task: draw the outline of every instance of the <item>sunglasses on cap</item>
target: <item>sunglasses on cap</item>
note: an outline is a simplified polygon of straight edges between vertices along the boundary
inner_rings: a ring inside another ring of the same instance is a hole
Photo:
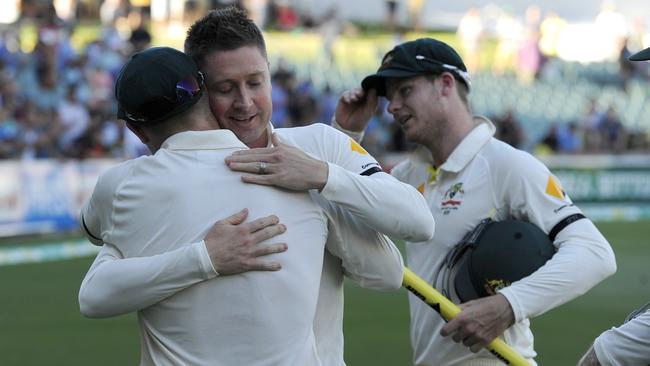
[[[466,84],[468,88],[471,87],[471,80],[468,72],[462,70],[456,66],[447,64],[434,59],[429,58],[422,55],[416,55],[415,58],[420,61],[427,61],[435,64],[458,75]]]
[[[175,87],[175,99],[165,96],[160,96],[142,105],[137,112],[131,112],[124,110],[124,115],[130,120],[134,122],[146,122],[157,121],[164,118],[178,108],[183,106],[192,101],[196,98],[200,97],[204,84],[204,76],[200,71],[195,75],[190,75],[178,82]]]

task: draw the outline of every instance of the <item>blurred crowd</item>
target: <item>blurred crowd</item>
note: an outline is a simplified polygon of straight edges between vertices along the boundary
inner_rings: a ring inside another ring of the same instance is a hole
[[[71,45],[71,24],[60,18],[51,2],[33,8],[17,23],[3,29],[0,34],[0,159],[70,158],[80,159],[100,157],[132,157],[144,153],[144,148],[135,137],[125,133],[124,125],[116,119],[116,108],[113,95],[114,81],[127,55],[150,46],[152,36],[138,18],[129,31],[129,38],[125,38],[115,26],[117,18],[126,18],[128,14],[112,13],[110,21],[106,22],[99,38],[87,44],[82,52],[77,52]],[[22,52],[20,28],[31,22],[37,32],[35,48],[28,52]]]
[[[115,78],[124,62],[132,53],[150,46],[152,38],[147,25],[147,19],[139,9],[122,0],[104,0],[99,11],[102,29],[99,37],[78,50],[71,45],[74,17],[61,17],[51,2],[26,12],[16,24],[0,29],[0,159],[72,158],[77,159],[109,157],[118,158],[131,158],[147,153],[146,147],[117,120],[113,89]],[[557,57],[557,43],[552,42],[563,20],[551,12],[542,19],[539,10],[533,7],[526,12],[527,26],[509,15],[488,27],[480,10],[470,9],[460,22],[458,29],[459,49],[473,73],[516,74],[519,84],[536,83],[549,61]],[[512,145],[540,153],[621,153],[629,151],[648,151],[647,131],[628,131],[613,106],[604,106],[593,100],[582,119],[549,124],[547,133],[532,144],[520,120],[523,116],[510,110],[491,116],[497,127],[497,136]],[[280,58],[272,63],[273,124],[277,127],[300,126],[309,123],[330,123],[340,92],[327,85],[315,86],[311,80],[298,77],[295,66]],[[300,14],[285,1],[250,1],[214,1],[214,7],[238,4],[246,7],[253,18],[257,17],[262,27],[289,30],[300,25],[321,33],[326,57],[331,57],[329,65],[333,65],[334,54],[332,44],[344,26],[334,8],[318,19]],[[382,101],[367,130],[364,145],[372,154],[407,151],[411,148],[405,141],[401,130],[386,111],[386,102]],[[640,78],[647,79],[647,70],[626,61],[632,41],[627,32],[619,41],[618,57],[620,65],[621,88],[625,89],[628,81]],[[491,66],[486,66],[480,56],[489,28],[495,32],[498,43]],[[23,24],[32,24],[37,31],[35,47],[29,51],[21,50],[20,29]],[[422,7],[423,1],[412,1],[413,15]],[[387,1],[388,11],[393,6]]]
[[[545,15],[537,5],[529,5],[523,14],[518,15],[508,10],[489,5],[482,8],[471,8],[460,18],[456,34],[460,45],[459,49],[469,70],[475,75],[488,73],[499,76],[514,75],[518,84],[531,87],[540,82],[552,83],[563,82],[569,89],[571,81],[562,79],[562,75],[558,75],[557,65],[567,60],[582,63],[616,64],[616,72],[576,78],[581,82],[594,84],[600,88],[612,86],[620,89],[623,95],[629,97],[630,84],[636,81],[646,86],[650,80],[649,69],[647,63],[634,63],[627,60],[631,54],[650,45],[650,35],[643,20],[637,19],[631,21],[618,11],[613,1],[606,0],[601,3],[601,11],[593,21],[580,25],[571,24],[555,12],[549,10]],[[516,147],[529,149],[538,154],[561,153],[607,153],[650,152],[647,129],[627,129],[614,102],[602,103],[593,96],[584,101],[584,115],[576,119],[549,121],[547,132],[536,141],[529,142],[521,120],[527,118],[508,108],[501,114],[490,116],[497,127],[497,137]],[[486,58],[486,47],[495,49],[491,56]],[[564,61],[557,62],[561,56]]]

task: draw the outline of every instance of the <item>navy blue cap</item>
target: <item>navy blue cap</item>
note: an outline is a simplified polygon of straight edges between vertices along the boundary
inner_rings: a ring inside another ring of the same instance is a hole
[[[182,52],[170,47],[154,47],[134,54],[122,68],[117,79],[115,87],[115,94],[118,104],[118,118],[141,125],[149,125],[164,121],[187,110],[199,100],[203,89],[203,78],[192,58]]]
[[[459,80],[465,84],[469,90],[471,82],[467,69],[462,59],[454,49],[442,41],[430,38],[422,38],[412,41],[406,42],[396,46],[383,57],[382,64],[376,73],[363,79],[362,86],[363,90],[376,89],[379,96],[386,96],[385,84],[386,78],[400,78],[431,74],[439,74],[445,71],[450,72]]]
[[[650,60],[650,47],[631,55],[629,58],[630,61],[641,61]]]

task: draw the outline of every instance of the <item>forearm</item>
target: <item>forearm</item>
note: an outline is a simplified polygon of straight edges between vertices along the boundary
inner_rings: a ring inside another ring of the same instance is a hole
[[[372,246],[366,246],[364,255],[360,256],[361,260],[354,265],[349,264],[344,259],[343,264],[345,275],[364,288],[375,290],[384,291],[396,290],[401,288],[403,276],[403,260],[399,251],[391,241],[384,235],[376,233],[375,241]],[[356,243],[357,248],[364,244]]]
[[[95,318],[115,316],[143,309],[160,301],[196,283],[212,278],[217,275],[213,268],[203,241],[185,246],[173,251],[149,257],[122,258],[120,252],[108,244],[103,248],[83,280],[79,294],[79,303],[81,312],[84,316]]]
[[[411,186],[401,182],[386,173],[376,173],[369,176],[365,176],[353,173],[333,164],[329,164],[329,170],[328,181],[321,193],[325,198],[346,208],[353,215],[374,229],[391,237],[413,241],[422,241],[429,240],[433,235],[435,228],[435,224],[427,203],[419,192]]]
[[[328,238],[326,245],[327,251],[340,259],[345,275],[362,287],[377,290],[395,290],[401,287],[403,275],[403,260],[400,252],[389,238],[373,229],[355,217],[347,210],[326,200],[322,197],[315,198],[325,208],[329,217]]]
[[[573,223],[558,234],[556,241],[562,243],[557,253],[543,266],[530,276],[500,291],[509,301],[515,314],[516,321],[537,316],[545,312],[580,296],[607,277],[613,274],[617,270],[614,255],[609,244],[596,228],[591,221],[582,219]]]

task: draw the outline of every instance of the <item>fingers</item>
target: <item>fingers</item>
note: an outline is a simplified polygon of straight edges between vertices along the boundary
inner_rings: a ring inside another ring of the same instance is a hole
[[[268,175],[268,168],[267,171],[267,175],[251,174],[245,174],[241,176],[241,181],[245,183],[246,183],[271,186],[277,184],[274,180],[272,175]]]
[[[256,232],[264,228],[269,226],[278,224],[279,223],[279,219],[277,216],[273,215],[269,215],[269,216],[264,217],[254,220],[251,222],[247,224],[248,228],[251,233]]]
[[[282,224],[275,225],[271,225],[263,228],[254,232],[253,233],[253,238],[256,243],[258,243],[284,233],[286,230],[286,226]]]
[[[260,169],[260,161],[255,161],[253,162],[234,162],[228,163],[228,166],[231,170],[236,171],[255,174],[268,174],[273,171],[272,164],[268,163],[265,164],[264,172]]]
[[[238,154],[234,153],[225,159],[226,164],[230,167],[232,163],[245,163],[265,161],[266,162],[273,161],[274,157],[271,152],[251,151],[246,150],[246,153]]]
[[[273,153],[276,149],[276,147],[265,147],[267,148],[262,148],[244,149],[235,151],[228,157],[226,159],[233,157],[251,156],[251,155],[255,156],[260,155],[267,155]]]
[[[247,270],[250,271],[279,271],[282,267],[280,263],[278,262],[270,261],[270,262],[259,260],[251,260]]]
[[[343,103],[348,104],[354,104],[359,103],[364,101],[366,97],[365,91],[361,88],[354,88],[356,89],[349,90],[343,93],[340,99]],[[375,97],[376,95],[376,90],[375,92]]]
[[[249,212],[248,209],[244,208],[244,209],[222,220],[220,220],[220,222],[224,222],[228,224],[234,225],[238,225],[242,223],[246,220],[247,217]],[[219,223],[218,221],[215,225]]]
[[[446,324],[443,327],[440,332],[440,334],[444,337],[448,336],[454,333],[459,327],[458,321],[457,317],[453,319],[452,319]]]
[[[266,256],[266,255],[275,254],[279,253],[286,252],[289,246],[285,243],[277,243],[279,244],[262,245],[257,247],[254,252],[253,255],[257,257]]]

